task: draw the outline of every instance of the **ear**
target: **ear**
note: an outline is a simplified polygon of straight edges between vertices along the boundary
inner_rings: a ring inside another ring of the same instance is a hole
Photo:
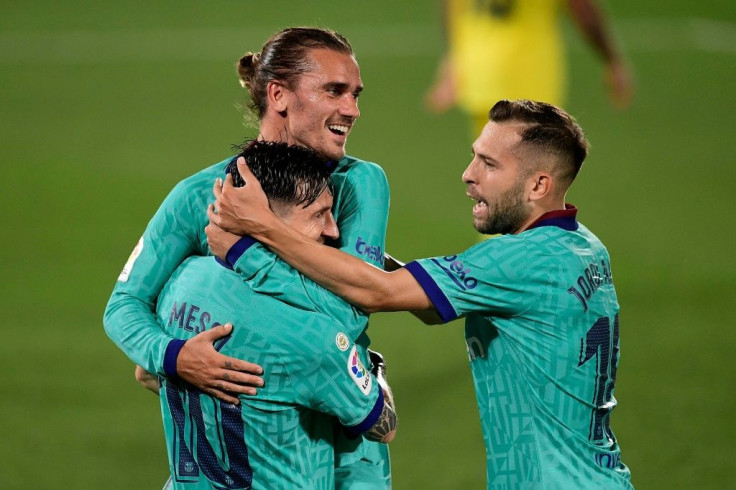
[[[268,107],[279,113],[284,113],[288,106],[288,101],[290,92],[286,86],[280,81],[276,80],[272,80],[267,83],[266,92]]]
[[[533,201],[539,201],[552,194],[554,183],[551,174],[545,171],[536,171],[529,179],[530,184],[529,199]]]

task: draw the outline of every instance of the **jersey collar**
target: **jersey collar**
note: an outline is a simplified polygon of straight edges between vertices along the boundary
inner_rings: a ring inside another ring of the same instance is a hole
[[[558,210],[545,213],[529,226],[524,231],[545,226],[556,226],[568,231],[576,231],[580,225],[576,219],[577,209],[573,204],[565,204],[565,210]]]

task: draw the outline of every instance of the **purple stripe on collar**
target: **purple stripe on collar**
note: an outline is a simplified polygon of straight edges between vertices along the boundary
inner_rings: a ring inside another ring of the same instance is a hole
[[[568,231],[574,231],[578,229],[579,225],[576,219],[577,209],[574,205],[569,204],[565,204],[565,210],[558,210],[545,213],[533,223],[524,230],[528,230],[545,226],[556,226]]]

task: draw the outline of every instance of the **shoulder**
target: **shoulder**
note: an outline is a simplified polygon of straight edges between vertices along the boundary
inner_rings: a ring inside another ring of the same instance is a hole
[[[180,181],[175,188],[180,189],[189,189],[206,187],[209,191],[209,189],[216,178],[225,176],[225,170],[232,157],[228,157],[228,158],[202,170]]]
[[[363,160],[347,155],[339,161],[333,175],[342,175],[352,179],[365,179],[371,181],[387,181],[385,173],[381,166],[373,162]]]

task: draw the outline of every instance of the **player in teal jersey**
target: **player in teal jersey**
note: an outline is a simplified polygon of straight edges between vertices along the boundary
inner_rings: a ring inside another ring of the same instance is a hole
[[[378,165],[344,155],[347,137],[359,115],[357,100],[363,86],[352,48],[346,39],[333,31],[314,28],[284,29],[270,38],[259,53],[245,55],[237,64],[241,83],[248,89],[259,120],[258,139],[302,144],[337,162],[333,176],[335,205],[334,214],[341,231],[337,245],[344,251],[378,266],[382,265],[389,200],[388,185],[383,171]],[[229,327],[222,326],[209,330],[183,342],[162,329],[154,315],[155,302],[163,286],[180,263],[191,255],[209,255],[204,228],[207,224],[206,207],[212,201],[211,186],[215,178],[223,176],[230,157],[180,182],[167,197],[148,225],[119,277],[105,311],[104,322],[106,332],[128,357],[149,372],[172,379],[181,379],[229,403],[238,403],[237,394],[253,394],[260,382],[258,366],[216,352],[211,343],[229,333]],[[341,442],[337,465],[338,485],[344,483],[346,488],[359,488],[364,482],[370,489],[390,486],[390,469],[386,446],[359,440]],[[258,292],[271,293],[282,286],[272,280],[252,285]],[[274,259],[268,266],[275,271],[286,266]],[[357,340],[366,348],[370,339],[364,334]]]
[[[234,323],[233,333],[216,344],[217,350],[232,357],[253,359],[263,366],[266,383],[256,397],[241,396],[239,405],[222,402],[185,383],[170,379],[161,380],[160,396],[171,473],[170,488],[278,488],[335,489],[334,472],[335,417],[354,436],[364,433],[372,440],[389,442],[395,433],[396,421],[391,394],[381,374],[375,378],[363,367],[369,364],[366,349],[353,341],[363,333],[363,315],[336,296],[304,278],[290,293],[301,296],[300,304],[311,306],[296,308],[246,287],[238,274],[210,257],[189,257],[177,268],[157,299],[157,317],[167,333],[180,340],[194,337],[197,333],[227,321]],[[243,153],[262,182],[272,209],[292,228],[318,243],[337,238],[339,232],[331,212],[332,197],[327,184],[334,162],[325,162],[310,150],[281,143],[255,142],[246,147]]]
[[[585,488],[631,488],[629,469],[621,461],[619,446],[610,427],[610,416],[616,405],[614,386],[619,357],[619,310],[608,253],[599,240],[576,219],[577,209],[565,203],[565,196],[586,157],[588,145],[581,128],[568,114],[553,105],[525,100],[501,101],[492,107],[488,124],[473,145],[474,158],[463,174],[468,196],[476,202],[473,211],[475,229],[484,233],[504,235],[479,244],[459,254],[418,260],[390,273],[363,264],[337,251],[301,240],[273,218],[244,162],[238,164],[249,186],[234,190],[226,180],[222,190],[215,188],[217,209],[233,199],[252,210],[249,218],[236,222],[209,212],[213,224],[207,228],[214,253],[223,256],[229,235],[220,228],[252,235],[305,274],[366,311],[433,311],[443,323],[465,315],[467,344],[486,446],[488,487],[556,489]],[[248,269],[250,249],[234,264],[236,269]],[[255,255],[262,253],[261,245],[250,247]]]

